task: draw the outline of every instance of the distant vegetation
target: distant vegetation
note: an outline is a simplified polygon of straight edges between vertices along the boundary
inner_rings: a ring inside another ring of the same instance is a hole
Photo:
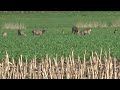
[[[38,59],[42,57],[46,58],[46,54],[47,54],[51,57],[55,57],[57,53],[58,59],[62,56],[68,57],[71,51],[74,50],[74,54],[76,59],[77,58],[79,54],[83,59],[83,54],[86,49],[86,57],[88,61],[91,54],[91,51],[95,51],[100,54],[100,50],[102,47],[103,51],[109,52],[108,51],[110,47],[111,53],[111,55],[117,58],[120,58],[120,12],[118,11],[75,11],[71,12],[67,11],[61,12],[63,11],[48,11],[36,12],[38,11],[32,12],[18,12],[6,12],[1,11],[0,14],[0,34],[1,32],[0,39],[0,56],[1,60],[4,56],[6,51],[7,51],[11,58],[12,57],[18,58],[22,53],[24,59],[25,57],[29,58],[33,58],[35,54]],[[72,27],[75,25],[82,30],[85,28],[91,28],[92,30],[90,35],[76,35],[72,33]],[[32,30],[34,29],[38,29],[41,28],[46,30],[46,31],[43,35],[37,36],[33,36]],[[17,30],[20,29],[28,36],[25,36],[19,37],[17,33],[18,33]],[[3,32],[7,32],[7,36],[3,37]],[[118,29],[117,33],[113,33],[115,29]]]

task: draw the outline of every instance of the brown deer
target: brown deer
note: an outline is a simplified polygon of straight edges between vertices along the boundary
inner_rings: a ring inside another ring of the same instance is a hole
[[[79,28],[75,26],[73,26],[72,29],[72,33],[77,34],[78,34],[79,30]]]
[[[34,30],[32,30],[33,35],[41,35],[47,31],[43,29],[44,30],[38,29]]]
[[[92,33],[91,32],[91,28],[87,28],[83,30],[78,32],[79,34],[80,35],[84,35]]]
[[[26,34],[19,29],[18,30],[18,35],[23,36],[21,35],[26,36],[28,36]]]

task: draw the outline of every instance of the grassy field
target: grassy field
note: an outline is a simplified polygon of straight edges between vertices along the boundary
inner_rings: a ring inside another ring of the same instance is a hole
[[[86,56],[88,59],[91,54],[91,51],[95,51],[100,54],[100,50],[102,47],[103,51],[104,51],[108,52],[110,47],[111,52],[111,56],[115,57],[120,58],[120,32],[119,27],[120,29],[120,12],[104,11],[85,11],[73,12],[65,11],[67,12],[62,12],[56,11],[58,12],[44,12],[24,13],[4,13],[0,12],[0,33],[4,32],[2,31],[8,32],[8,36],[3,38],[1,33],[0,38],[0,58],[4,58],[6,50],[10,56],[11,57],[12,57],[18,58],[22,53],[23,57],[33,58],[35,54],[38,57],[36,58],[45,57],[47,53],[50,57],[55,57],[57,53],[58,58],[59,57],[64,56],[68,56],[70,55],[72,50],[74,49],[74,54],[76,58],[79,55],[83,58],[84,51],[86,50]],[[90,35],[81,36],[75,35],[71,33],[71,29],[73,25],[76,25],[82,29],[82,28],[91,27],[92,31]],[[47,30],[47,32],[41,36],[33,36],[31,31],[35,28],[43,28]],[[23,31],[27,34],[26,38],[25,36],[18,36],[17,33],[17,29],[20,24],[21,26],[19,27],[23,28]],[[115,29],[119,29],[118,33],[115,34],[113,33]]]

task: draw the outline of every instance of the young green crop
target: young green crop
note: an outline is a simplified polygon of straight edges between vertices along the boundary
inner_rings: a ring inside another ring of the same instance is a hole
[[[57,13],[49,12],[50,13],[44,12],[46,13],[23,13],[25,14],[19,13],[8,14],[2,13],[0,15],[0,28],[1,26],[0,34],[4,31],[8,33],[8,36],[5,38],[0,35],[0,58],[4,57],[6,50],[11,57],[12,57],[18,58],[22,53],[23,57],[33,58],[35,54],[38,57],[36,58],[45,57],[47,53],[49,56],[53,57],[57,54],[58,57],[64,56],[68,56],[71,52],[73,48],[74,49],[74,53],[76,58],[79,54],[83,59],[84,49],[87,52],[86,57],[90,57],[91,51],[95,51],[99,53],[99,52],[101,48],[104,50],[108,51],[110,47],[111,51],[111,54],[116,57],[120,58],[120,50],[119,52],[120,44],[120,38],[119,36],[120,32],[119,32],[115,34],[113,33],[115,29],[119,29],[119,27],[112,27],[111,24],[115,22],[120,20],[120,13],[118,12],[77,12],[72,13],[68,12],[61,13],[55,12]],[[84,25],[84,23],[97,22],[102,22],[107,24],[108,26],[104,28],[105,27],[92,27],[92,31],[90,35],[81,36],[72,34],[71,30],[73,25],[81,23],[81,21]],[[17,30],[15,29],[4,29],[3,26],[6,23],[20,23],[22,24],[27,28],[23,30],[27,35],[28,36],[18,36],[17,34]],[[47,30],[42,36],[33,36],[31,31],[35,28],[43,28]]]

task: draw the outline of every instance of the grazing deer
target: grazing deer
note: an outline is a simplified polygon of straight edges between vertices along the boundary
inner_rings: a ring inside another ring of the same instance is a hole
[[[18,30],[18,35],[23,36],[21,35],[26,36],[28,36],[26,34],[19,29]]]
[[[90,34],[91,32],[91,28],[88,28],[84,29],[84,34]]]
[[[38,29],[39,30],[32,30],[33,35],[42,35],[45,31],[46,33],[46,30],[42,30]]]
[[[77,32],[80,34],[78,35],[84,35],[92,33],[91,32],[91,28],[87,28],[82,31]]]

